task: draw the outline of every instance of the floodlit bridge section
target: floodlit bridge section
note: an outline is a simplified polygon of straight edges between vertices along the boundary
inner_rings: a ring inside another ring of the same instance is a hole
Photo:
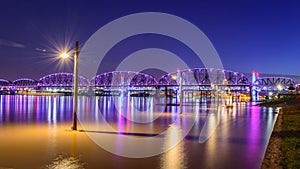
[[[72,87],[73,85],[73,73],[55,73],[53,74],[47,75],[41,78],[40,79],[38,85],[42,87]],[[89,80],[86,78],[82,76],[79,76],[78,82],[79,86],[85,86],[83,87],[89,86]]]
[[[162,76],[158,83],[163,86],[177,86],[179,85],[180,73],[182,77],[182,85],[183,85],[185,89],[198,90],[213,90],[214,86],[219,86],[221,90],[230,88],[228,89],[235,91],[249,91],[249,87],[250,83],[245,75],[240,73],[231,71],[229,70],[225,70],[209,68],[196,68],[192,69],[189,69],[171,73]]]
[[[11,82],[7,80],[3,79],[0,79],[0,88],[8,88],[11,84]]]
[[[73,73],[53,73],[55,74],[50,74],[45,76],[41,78],[40,79],[38,83],[38,88],[43,91],[57,92],[58,91],[62,92],[66,91],[67,92],[71,92],[73,87],[73,77],[74,77]],[[78,81],[79,90],[87,90],[89,86],[89,80],[86,78],[82,76],[79,76]]]
[[[91,86],[100,87],[128,87],[130,86],[135,87],[133,86],[140,87],[145,87],[158,85],[156,80],[153,76],[146,74],[138,72],[128,71],[112,71],[114,72],[109,72],[101,74],[98,75],[92,78],[91,82]]]
[[[18,89],[32,89],[37,87],[37,83],[39,83],[35,80],[27,78],[21,78],[19,79],[18,79],[12,82],[12,86]]]
[[[295,82],[293,79],[285,77],[263,77],[258,79],[253,83],[253,85],[255,90],[261,92],[288,92],[291,87],[295,88]]]
[[[91,81],[90,82],[91,88],[92,86],[96,95],[120,95],[121,91],[125,91],[129,92],[127,94],[135,95],[135,94],[139,95],[142,93],[147,95],[151,93],[157,85],[158,84],[156,80],[153,76],[144,73],[129,71],[112,71],[114,72],[109,72],[97,75],[98,76],[93,77]]]
[[[3,79],[0,79],[0,94],[8,94],[9,92],[9,87],[11,84],[11,82],[7,80]]]

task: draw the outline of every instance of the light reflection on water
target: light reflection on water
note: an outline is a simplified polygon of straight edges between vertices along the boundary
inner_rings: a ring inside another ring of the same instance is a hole
[[[62,154],[61,154],[52,161],[51,164],[48,165],[44,168],[47,169],[84,169],[84,163],[80,161],[80,159],[74,156],[70,156]]]
[[[234,103],[233,108],[226,108],[221,101],[220,106],[213,101],[203,98],[195,99],[186,99],[183,109],[183,114],[179,116],[179,107],[175,106],[164,106],[165,99],[134,97],[89,97],[81,96],[79,101],[78,114],[79,118],[100,126],[104,121],[109,123],[116,132],[111,132],[110,135],[114,134],[118,136],[115,145],[121,151],[123,148],[123,136],[136,137],[152,137],[164,131],[168,128],[175,122],[180,123],[182,128],[175,125],[169,130],[164,139],[164,146],[168,146],[177,142],[186,126],[189,118],[194,117],[196,120],[193,127],[183,141],[179,142],[174,148],[158,156],[159,164],[149,164],[149,168],[153,168],[153,165],[157,168],[224,168],[228,167],[241,168],[259,168],[267,143],[277,116],[272,108],[259,107],[244,103]],[[71,96],[52,96],[0,95],[0,127],[3,126],[21,124],[46,124],[52,127],[48,134],[50,142],[47,148],[48,154],[55,154],[56,145],[59,144],[56,139],[55,127],[63,123],[71,123],[72,119],[72,111],[73,101]],[[48,165],[53,168],[57,164],[67,163],[72,164],[79,163],[79,168],[86,161],[76,163],[76,147],[76,135],[73,135],[72,151],[69,156],[64,157],[58,156],[56,161]],[[201,145],[201,133],[212,130],[218,121],[221,122],[215,131],[211,133],[211,138],[206,138]],[[109,133],[100,133],[106,136],[109,137]],[[176,102],[175,98],[167,102]],[[202,159],[200,165],[198,159]],[[218,162],[214,161],[218,157]]]
[[[186,163],[187,159],[186,158],[186,154],[189,153],[185,150],[184,143],[185,142],[180,142],[177,146],[162,155],[161,159],[160,166],[162,169],[184,169],[188,167]],[[181,138],[180,134],[183,134],[181,133],[179,128],[178,128],[175,127],[170,130],[165,139],[165,146],[168,147],[172,145],[178,141],[176,140]]]
[[[0,120],[0,124],[3,123],[42,123],[55,124],[59,121],[60,122],[69,122],[72,118],[72,107],[73,103],[72,101],[72,97],[68,96],[42,96],[20,95],[0,95],[0,115],[1,119]]]

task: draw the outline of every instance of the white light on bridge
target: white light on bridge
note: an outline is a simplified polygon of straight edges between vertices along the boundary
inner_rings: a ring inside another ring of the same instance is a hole
[[[282,85],[278,84],[277,87],[277,88],[279,91],[283,90],[283,89]]]

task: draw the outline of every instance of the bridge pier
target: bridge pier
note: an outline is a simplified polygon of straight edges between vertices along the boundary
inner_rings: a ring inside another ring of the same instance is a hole
[[[252,84],[250,87],[250,94],[249,92],[250,96],[250,101],[253,102],[258,101],[258,92],[254,89],[253,88]]]

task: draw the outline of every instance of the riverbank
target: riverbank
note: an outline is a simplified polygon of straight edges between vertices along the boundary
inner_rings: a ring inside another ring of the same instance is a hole
[[[268,168],[300,168],[300,98],[295,98],[285,102],[268,104],[260,104],[264,106],[268,106],[283,107],[280,111],[269,142],[261,168],[263,169]]]

